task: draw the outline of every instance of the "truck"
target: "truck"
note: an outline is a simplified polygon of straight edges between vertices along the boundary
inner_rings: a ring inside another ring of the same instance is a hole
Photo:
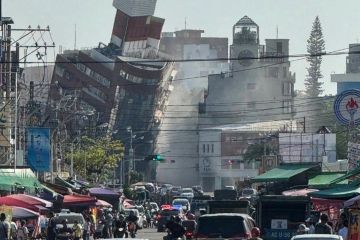
[[[250,205],[250,202],[246,200],[211,200],[206,203],[208,204],[207,211],[208,214],[223,213],[241,213],[251,215],[252,211],[252,209]]]
[[[270,240],[287,240],[294,236],[299,225],[304,222],[306,218],[310,213],[310,198],[306,196],[294,196],[272,195],[261,195],[258,199],[256,206],[256,215],[255,219],[258,226],[261,230],[263,239]]]

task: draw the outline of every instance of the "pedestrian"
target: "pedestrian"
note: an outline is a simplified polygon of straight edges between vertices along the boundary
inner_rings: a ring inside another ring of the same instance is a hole
[[[342,236],[343,240],[347,240],[348,232],[348,220],[343,220],[342,227],[339,229],[338,234],[338,235]]]
[[[316,224],[315,229],[315,234],[333,234],[332,228],[331,227],[328,223],[328,221],[329,219],[327,214],[321,214],[320,218],[320,222]]]
[[[54,217],[54,213],[52,212],[51,211],[48,215],[49,219],[48,221],[47,232],[46,230],[47,235],[46,235],[47,240],[55,240],[56,236],[56,222]]]
[[[6,221],[6,217],[5,213],[1,213],[0,216],[0,240],[6,240],[10,239],[10,224]]]
[[[113,238],[113,232],[112,228],[113,224],[113,217],[111,213],[111,209],[108,209],[105,214],[105,223],[106,233],[108,238]]]
[[[309,234],[313,234],[315,233],[315,229],[314,222],[311,217],[310,217],[306,219],[305,223],[307,228],[309,228],[308,234],[309,232]]]
[[[73,230],[74,236],[74,240],[80,240],[80,239],[82,236],[82,230],[80,225],[77,220],[74,221]]]
[[[91,221],[89,216],[88,215],[85,219],[85,221],[83,227],[83,240],[89,240],[90,236],[91,228]]]
[[[29,231],[27,227],[26,226],[26,221],[24,220],[22,220],[20,225],[21,226],[17,228],[16,235],[16,239],[19,240],[24,240],[28,239]]]

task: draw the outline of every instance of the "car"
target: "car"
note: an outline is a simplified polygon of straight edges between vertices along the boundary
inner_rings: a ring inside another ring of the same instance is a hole
[[[182,190],[181,186],[175,186],[171,188],[170,194],[174,196],[179,196],[181,192],[181,188]]]
[[[322,234],[304,234],[302,235],[297,235],[291,238],[291,240],[343,240],[343,238],[342,237],[338,235]]]
[[[165,209],[161,210],[160,214],[157,217],[157,232],[164,232],[166,228],[166,224],[170,219],[173,215],[174,217],[179,216],[181,219],[182,215],[183,215],[181,210],[180,209],[170,208],[169,209]]]
[[[177,198],[172,201],[172,205],[175,206],[177,205],[182,207],[182,209],[186,212],[192,210],[189,208],[191,208],[189,200],[185,198]]]
[[[257,193],[256,189],[250,188],[244,188],[242,191],[241,196],[246,198],[250,198],[256,196],[257,194]]]
[[[157,203],[155,202],[150,202],[149,204],[151,208],[151,210],[155,210],[153,211],[158,212],[160,209]]]
[[[63,209],[60,213],[56,213],[54,217],[55,219],[56,225],[56,229],[60,229],[64,226],[62,224],[63,220],[66,220],[67,224],[68,227],[72,229],[75,222],[76,221],[78,222],[81,227],[83,227],[85,220],[82,214],[73,212],[67,209]]]
[[[200,217],[198,220],[197,228],[195,232],[195,239],[207,239],[211,238],[220,239],[236,238],[247,239],[251,239],[251,229],[255,226],[255,222],[250,216],[246,214],[226,213],[219,213],[217,214],[206,214]]]
[[[194,192],[192,188],[183,188],[181,192],[180,197],[184,197],[190,199],[194,198]]]

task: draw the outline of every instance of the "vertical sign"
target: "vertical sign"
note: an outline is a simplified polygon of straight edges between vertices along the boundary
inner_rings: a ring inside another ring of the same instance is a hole
[[[33,171],[44,172],[49,172],[50,170],[51,153],[50,138],[50,128],[27,128],[27,150],[28,152],[27,157],[27,161],[29,166]]]
[[[360,144],[356,143],[348,142],[348,155],[349,167],[349,171],[356,169],[358,166],[359,168],[360,158]]]

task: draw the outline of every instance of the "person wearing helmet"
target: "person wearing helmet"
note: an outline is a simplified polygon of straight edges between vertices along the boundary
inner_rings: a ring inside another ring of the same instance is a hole
[[[261,233],[259,228],[255,227],[253,227],[251,231],[251,240],[262,240],[261,236],[260,238]]]
[[[114,223],[114,238],[124,238],[122,237],[128,238],[127,225],[125,221],[125,219],[124,215],[120,214],[116,219]]]
[[[184,228],[181,224],[176,221],[178,219],[174,216],[171,216],[169,221],[166,223],[166,227],[168,231],[168,235],[163,239],[172,240],[177,239],[183,237],[183,236],[185,233],[186,232]],[[181,220],[180,217],[179,219]]]

